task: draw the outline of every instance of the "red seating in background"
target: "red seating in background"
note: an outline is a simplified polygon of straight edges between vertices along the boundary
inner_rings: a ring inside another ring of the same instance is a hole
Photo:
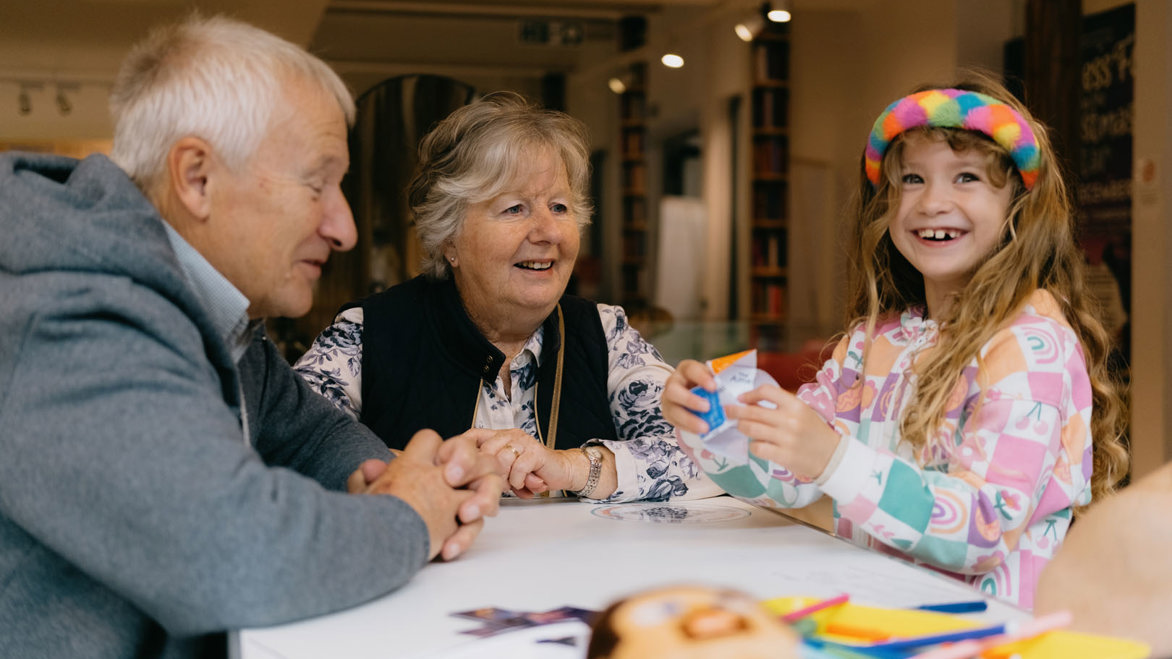
[[[804,343],[800,351],[791,353],[773,352],[758,350],[757,357],[757,366],[771,375],[783,389],[794,392],[803,384],[813,381],[817,372],[825,361],[832,355],[834,344],[827,344],[823,339],[813,339]]]

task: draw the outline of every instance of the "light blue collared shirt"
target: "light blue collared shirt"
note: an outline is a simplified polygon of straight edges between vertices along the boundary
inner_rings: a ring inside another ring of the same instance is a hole
[[[228,346],[234,363],[238,363],[248,348],[255,326],[246,314],[250,303],[246,296],[213,267],[210,262],[164,220],[167,236],[186,279],[198,296],[209,314],[213,326]],[[244,392],[241,385],[239,389],[240,405],[240,418],[243,442],[247,445],[251,445],[247,408],[244,402]]]
[[[251,340],[253,326],[247,314],[250,301],[172,227],[164,220],[168,238],[186,278],[210,315],[213,326],[229,346],[234,362],[238,362],[245,352]]]

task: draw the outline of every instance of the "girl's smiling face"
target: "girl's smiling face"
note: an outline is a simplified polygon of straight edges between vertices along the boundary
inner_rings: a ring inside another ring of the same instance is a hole
[[[949,303],[951,295],[963,289],[981,263],[989,257],[1001,242],[1014,189],[1010,182],[998,187],[990,179],[987,155],[976,149],[955,152],[946,140],[908,133],[902,151],[899,205],[888,230],[895,247],[923,276],[929,316],[937,319]]]

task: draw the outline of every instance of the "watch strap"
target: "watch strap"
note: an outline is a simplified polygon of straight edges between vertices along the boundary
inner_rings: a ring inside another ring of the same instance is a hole
[[[601,471],[601,452],[597,447],[591,446],[581,449],[589,461],[589,469],[587,481],[584,487],[575,493],[578,497],[585,498],[589,498],[599,483]]]

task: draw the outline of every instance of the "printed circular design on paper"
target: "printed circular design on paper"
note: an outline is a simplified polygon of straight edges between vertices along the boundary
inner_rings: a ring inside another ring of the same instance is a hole
[[[690,524],[724,522],[746,518],[750,515],[750,511],[738,508],[709,504],[705,505],[672,503],[631,503],[604,506],[593,509],[590,514],[598,517],[620,521],[643,522],[667,524]]]

